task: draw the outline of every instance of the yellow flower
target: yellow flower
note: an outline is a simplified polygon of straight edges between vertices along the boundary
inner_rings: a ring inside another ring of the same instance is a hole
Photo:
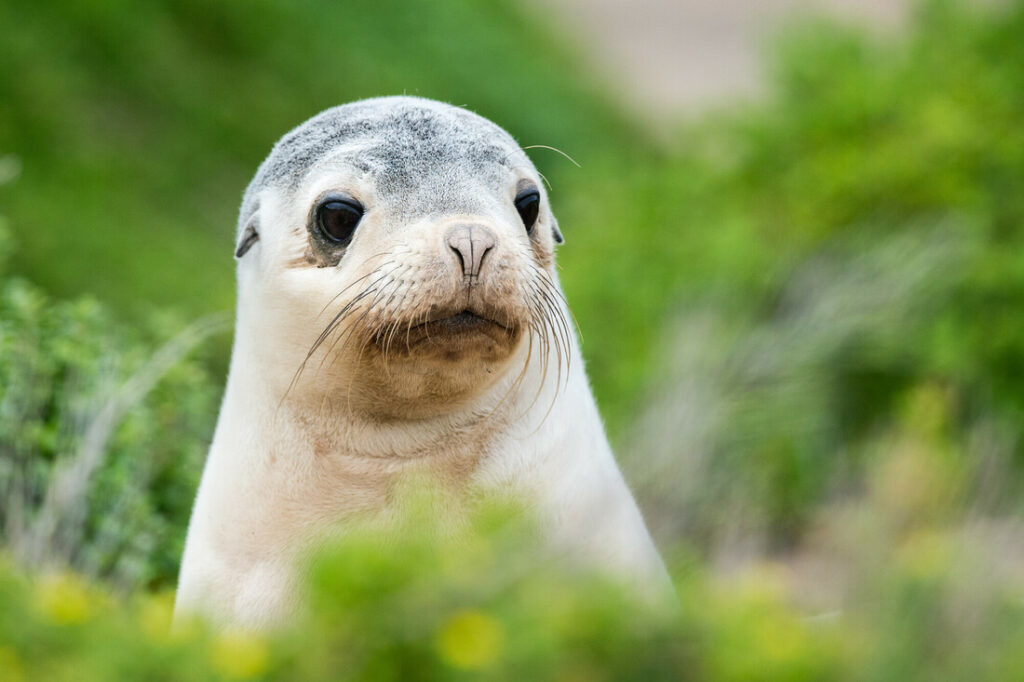
[[[252,633],[234,632],[228,632],[215,637],[211,654],[211,660],[216,670],[229,677],[237,679],[248,679],[264,673],[267,669],[269,657],[267,646],[263,639]]]
[[[480,611],[463,611],[450,616],[438,634],[437,647],[442,660],[454,667],[466,670],[480,670],[493,664],[500,654],[504,639],[503,626],[494,618]]]
[[[63,625],[82,623],[88,619],[92,610],[91,600],[85,584],[78,578],[70,574],[60,574],[46,577],[37,585],[37,599],[39,608],[45,617],[55,623]]]

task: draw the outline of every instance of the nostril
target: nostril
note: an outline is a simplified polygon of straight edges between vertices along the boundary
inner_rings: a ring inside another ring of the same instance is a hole
[[[463,253],[462,249],[458,246],[450,241],[448,243],[449,247],[456,255],[459,261],[460,267],[463,271],[466,275],[466,264],[468,260]]]
[[[475,261],[474,272],[474,276],[478,276],[482,270],[485,256],[493,249],[494,245],[493,240],[489,242],[485,241],[478,242],[474,242],[474,254]]]
[[[495,247],[496,241],[493,233],[484,225],[459,224],[451,227],[446,236],[447,245],[457,255],[464,277],[478,278],[482,269],[485,255]]]
[[[457,229],[449,232],[447,242],[449,247],[456,255],[458,259],[464,275],[470,275],[472,267],[472,245],[471,232],[462,225],[463,229]]]

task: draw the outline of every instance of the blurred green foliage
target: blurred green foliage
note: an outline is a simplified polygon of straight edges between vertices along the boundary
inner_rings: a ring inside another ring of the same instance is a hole
[[[906,33],[881,39],[826,22],[797,25],[780,37],[773,97],[766,103],[684,131],[685,149],[658,173],[637,179],[638,203],[658,216],[647,221],[650,249],[620,251],[645,287],[668,286],[684,324],[667,336],[664,365],[701,330],[692,321],[698,311],[713,311],[704,349],[721,352],[720,374],[706,378],[719,391],[728,416],[712,435],[704,498],[687,512],[703,534],[719,523],[713,500],[746,500],[766,532],[784,544],[798,539],[810,511],[830,497],[859,491],[866,444],[897,421],[898,406],[921,385],[939,386],[949,394],[947,441],[975,459],[978,429],[995,429],[1009,445],[1011,468],[982,506],[1019,509],[1024,457],[1022,434],[1024,329],[1015,319],[1024,301],[1024,147],[1024,67],[1024,2],[983,11],[963,3],[938,0],[922,3]],[[689,377],[684,372],[663,371],[664,391]],[[651,437],[668,441],[683,434],[670,428]],[[707,368],[691,363],[686,371],[700,373]]]
[[[808,618],[790,608],[789,599],[805,586],[789,584],[785,572],[768,563],[728,577],[714,577],[692,562],[681,564],[675,580],[682,599],[679,608],[642,608],[616,585],[548,563],[534,564],[523,550],[529,529],[499,510],[485,510],[460,532],[438,532],[417,508],[382,542],[374,530],[352,532],[314,561],[306,614],[277,634],[207,630],[199,623],[184,623],[170,634],[170,594],[142,594],[125,603],[67,573],[26,580],[0,565],[0,660],[8,680],[94,680],[467,680],[706,680],[745,682],[849,680],[1012,680],[1024,664],[1024,605],[1005,583],[986,580],[972,561],[953,563],[950,558],[962,549],[955,535],[923,531],[895,544],[877,520],[857,524],[859,533],[835,544],[860,560],[843,611]]]
[[[168,594],[138,594],[128,606],[71,574],[25,580],[0,568],[0,679],[77,679],[530,679],[881,680],[1014,679],[1024,667],[1019,515],[1024,465],[1024,328],[1016,319],[1024,294],[1024,2],[984,10],[949,0],[923,1],[907,30],[881,39],[828,23],[797,25],[780,37],[771,98],[682,128],[672,149],[660,149],[590,83],[554,28],[513,2],[338,4],[264,1],[243,6],[197,3],[7,3],[0,6],[0,155],[21,160],[21,177],[0,191],[18,243],[0,285],[0,478],[5,543],[39,511],[57,464],[73,457],[100,405],[182,325],[169,306],[189,316],[230,307],[233,202],[276,137],[321,108],[359,97],[404,91],[464,104],[508,127],[521,143],[559,146],[583,163],[579,171],[555,154],[536,150],[568,242],[558,255],[600,404],[636,480],[662,538],[689,548],[672,560],[683,605],[674,619],[631,611],[615,587],[541,571],[515,575],[501,526],[456,546],[417,530],[384,548],[356,535],[325,557],[315,572],[313,610],[296,630],[271,638],[240,633],[167,635]],[[114,434],[73,537],[54,563],[124,586],[165,586],[173,579],[187,515],[215,412],[217,385],[203,356],[177,365],[128,415]],[[777,557],[735,574],[707,568],[723,537],[749,532]],[[11,249],[0,230],[0,264]]]
[[[143,401],[130,405],[103,442],[98,463],[90,471],[65,480],[81,479],[80,493],[54,483],[61,467],[88,459],[89,433],[128,378],[151,357],[156,341],[181,325],[174,317],[155,316],[145,331],[116,323],[102,306],[88,297],[57,303],[36,287],[20,279],[7,276],[0,280],[0,541],[29,560],[72,567],[92,577],[106,579],[125,588],[169,584],[177,574],[188,516],[213,424],[219,387],[210,380],[201,360],[178,361]],[[7,254],[6,233],[0,227],[0,263]],[[52,517],[52,528],[43,517]]]

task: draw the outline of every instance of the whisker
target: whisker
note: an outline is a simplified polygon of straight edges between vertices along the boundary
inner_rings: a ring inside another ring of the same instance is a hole
[[[569,345],[569,338],[563,335],[563,327],[560,323],[562,316],[558,313],[558,308],[544,290],[542,286],[536,290],[542,305],[547,314],[544,317],[545,328],[550,331],[556,346],[558,365],[558,374],[556,380],[556,384],[560,384],[562,373],[562,366],[563,344],[567,349]],[[568,355],[566,355],[566,360],[568,365]]]
[[[305,369],[308,362],[311,357],[333,330],[348,310],[362,299],[369,291],[364,291],[343,308],[342,312],[340,312],[320,335],[296,370],[286,390],[282,396],[278,408],[278,410],[297,382],[300,376]]]
[[[379,277],[351,301],[343,307],[341,311],[335,316],[320,335],[307,354],[306,359],[307,361],[330,334],[337,325],[342,321],[344,316],[352,309],[352,306],[374,290],[373,288],[382,280],[402,266],[396,266]],[[380,272],[379,268],[374,270],[371,274]]]
[[[394,319],[385,330],[384,341],[382,348],[382,352],[386,370],[387,368],[387,359],[392,349],[392,345],[400,327],[403,321],[402,318],[395,316]],[[409,287],[402,292],[402,295],[395,307],[397,310],[401,310],[405,302],[409,295]]]
[[[562,311],[571,312],[564,297],[547,274],[534,266],[533,269],[541,284],[542,293],[553,309],[552,314],[556,319],[562,339],[565,345],[565,352],[567,367],[566,381],[568,381],[568,374],[571,367],[571,345],[572,331],[569,327],[569,323]],[[557,301],[562,302],[560,306]]]
[[[543,182],[547,187],[550,192],[552,190],[552,186],[548,179],[547,179],[545,175],[538,170],[538,174],[541,178]]]
[[[344,340],[340,350],[346,349],[348,344],[362,329],[362,323],[373,310],[377,302],[394,282],[387,282],[381,289],[379,289],[359,317],[349,324],[347,329],[333,342],[324,357],[333,356],[338,343]],[[367,341],[365,338],[360,347],[360,360],[362,351],[365,347]]]
[[[379,271],[379,268],[394,263],[394,261],[387,261],[368,273],[358,278],[345,287],[327,302],[318,314],[317,317],[323,314],[339,297],[356,284],[366,279]]]
[[[550,291],[561,301],[565,309],[568,313],[572,321],[580,343],[582,346],[583,340],[582,331],[574,314],[565,297],[557,286],[553,282],[548,274],[534,265],[533,269],[542,279],[545,283]]]
[[[582,168],[581,165],[565,152],[552,146],[537,144],[528,146],[522,147],[523,150],[527,150],[537,148],[547,149],[560,154],[566,158],[578,168]]]
[[[290,393],[313,355],[337,327],[355,310],[355,306],[373,291],[374,286],[396,268],[394,268],[383,274],[346,304],[342,308],[326,326],[314,342],[292,377],[290,382],[279,402],[278,410]],[[390,263],[384,263],[354,282],[347,285],[343,291],[349,289],[354,284],[380,272],[381,268],[385,267]],[[337,300],[337,294],[331,301]]]

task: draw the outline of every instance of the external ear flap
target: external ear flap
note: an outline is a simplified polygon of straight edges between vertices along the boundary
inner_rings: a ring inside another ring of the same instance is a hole
[[[559,229],[557,221],[552,216],[552,232],[555,242],[559,244],[563,244],[565,240],[562,234]]]
[[[252,246],[259,239],[259,235],[255,227],[256,219],[254,217],[243,231],[234,254],[235,258],[241,258]]]

